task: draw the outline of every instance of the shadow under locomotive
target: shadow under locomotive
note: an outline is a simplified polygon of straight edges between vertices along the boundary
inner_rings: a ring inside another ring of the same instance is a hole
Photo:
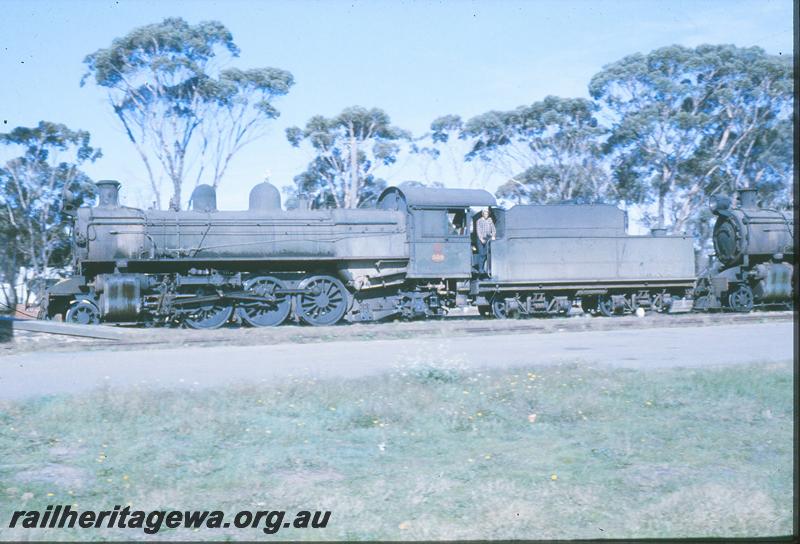
[[[483,315],[562,315],[578,304],[587,312],[608,316],[633,312],[640,307],[658,311],[690,310],[695,280],[692,238],[666,235],[658,230],[647,236],[628,236],[626,212],[609,205],[517,205],[508,210],[498,207],[493,195],[483,190],[390,187],[383,192],[373,209],[282,210],[279,191],[266,181],[252,188],[247,211],[217,211],[215,189],[203,184],[194,190],[189,211],[143,210],[119,205],[119,182],[108,180],[98,182],[98,205],[76,210],[73,237],[76,275],[51,286],[43,300],[42,317],[77,323],[113,322],[215,328],[235,320],[251,326],[276,326],[290,319],[313,325],[330,325],[338,322],[443,316],[451,309],[475,305]],[[490,244],[486,276],[477,274],[476,223],[480,208],[490,208],[498,232]]]

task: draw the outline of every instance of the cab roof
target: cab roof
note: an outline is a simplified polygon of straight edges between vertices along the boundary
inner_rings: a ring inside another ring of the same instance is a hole
[[[383,209],[403,210],[407,208],[459,208],[473,206],[497,206],[496,199],[488,191],[480,189],[464,189],[434,188],[410,186],[411,187],[389,187],[382,192],[377,202],[377,207]]]

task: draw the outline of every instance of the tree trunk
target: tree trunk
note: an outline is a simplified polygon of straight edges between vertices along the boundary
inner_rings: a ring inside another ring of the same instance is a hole
[[[658,190],[659,195],[658,200],[658,228],[663,230],[665,222],[665,198],[669,185],[670,171],[667,165],[662,165],[662,177],[660,186]]]
[[[176,211],[180,211],[182,203],[181,205],[182,194],[181,185],[180,181],[173,180],[173,196],[170,203],[170,207]]]
[[[9,286],[7,289],[3,287],[3,292],[5,300],[5,306],[0,308],[1,313],[9,312],[13,316],[16,310],[18,299],[16,288],[17,275],[17,271],[14,263],[5,270],[4,271],[5,279]]]
[[[358,155],[357,142],[351,126],[350,143],[350,188],[345,199],[345,208],[356,208],[358,203]]]

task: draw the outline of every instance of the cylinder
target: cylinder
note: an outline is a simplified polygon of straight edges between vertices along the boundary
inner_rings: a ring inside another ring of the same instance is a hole
[[[141,277],[131,274],[104,274],[97,277],[95,288],[100,293],[99,302],[99,307],[104,320],[113,322],[136,321],[141,312]]]
[[[792,290],[793,268],[790,263],[764,263],[759,265],[755,269],[755,274],[758,281],[753,290],[757,302],[773,302],[791,299]]]

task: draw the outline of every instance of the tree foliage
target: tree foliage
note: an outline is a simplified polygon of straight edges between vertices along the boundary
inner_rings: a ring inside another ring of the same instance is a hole
[[[430,131],[414,139],[409,146],[410,153],[417,159],[417,163],[420,167],[420,175],[427,185],[440,183],[442,179],[456,179],[460,186],[471,187],[485,187],[495,172],[483,161],[466,161],[465,157],[472,148],[473,142],[463,134],[463,121],[460,116],[451,114],[437,118],[430,124]]]
[[[53,275],[70,264],[71,252],[69,233],[70,222],[64,212],[66,207],[77,206],[93,195],[93,185],[90,179],[80,168],[82,164],[93,162],[102,155],[100,150],[90,146],[90,134],[82,130],[72,130],[61,124],[41,121],[36,127],[18,127],[7,133],[0,134],[0,145],[21,150],[21,155],[6,162],[0,169],[0,236],[5,242],[2,273],[7,283],[16,284],[19,270],[24,267],[29,273],[27,280],[29,292],[39,290],[43,279]]]
[[[472,145],[465,157],[466,161],[479,160],[489,162],[507,181],[497,191],[497,197],[519,203],[546,203],[566,200],[589,201],[605,198],[614,198],[614,189],[602,162],[601,145],[606,132],[596,119],[597,106],[589,100],[578,98],[571,99],[548,96],[544,100],[509,111],[492,111],[476,116],[465,123],[459,137],[471,140]],[[445,138],[445,132],[433,131],[436,138]],[[448,122],[439,126],[448,127]]]
[[[81,84],[91,77],[98,86],[106,88],[109,102],[143,163],[159,207],[161,203],[160,181],[163,175],[172,183],[172,203],[180,208],[184,182],[191,178],[217,186],[221,181],[231,160],[246,145],[262,135],[267,122],[280,114],[273,104],[274,98],[287,94],[294,82],[291,72],[275,68],[259,68],[244,70],[237,68],[220,68],[220,52],[229,57],[238,57],[239,51],[230,32],[221,22],[213,21],[191,25],[180,18],[168,18],[159,23],[139,27],[85,58],[87,69]]]
[[[613,174],[622,197],[638,203],[657,202],[656,216],[647,218],[650,223],[671,227],[673,231],[704,235],[699,222],[706,219],[702,213],[709,196],[743,187],[755,187],[769,201],[787,197],[784,188],[791,187],[792,170],[791,103],[794,91],[792,59],[768,54],[758,47],[742,48],[725,45],[704,45],[693,49],[679,46],[661,48],[646,55],[636,53],[607,66],[590,81],[590,94],[604,105],[613,116],[613,124],[606,149],[613,160]]]
[[[387,183],[376,175],[381,167],[393,164],[396,160],[402,143],[410,138],[410,133],[392,125],[388,114],[379,108],[367,109],[356,105],[344,110],[337,116],[329,118],[319,115],[312,117],[303,128],[291,127],[286,130],[287,140],[296,148],[304,142],[308,143],[314,155],[306,170],[294,178],[295,193],[306,195],[318,207],[354,208],[374,201]]]

